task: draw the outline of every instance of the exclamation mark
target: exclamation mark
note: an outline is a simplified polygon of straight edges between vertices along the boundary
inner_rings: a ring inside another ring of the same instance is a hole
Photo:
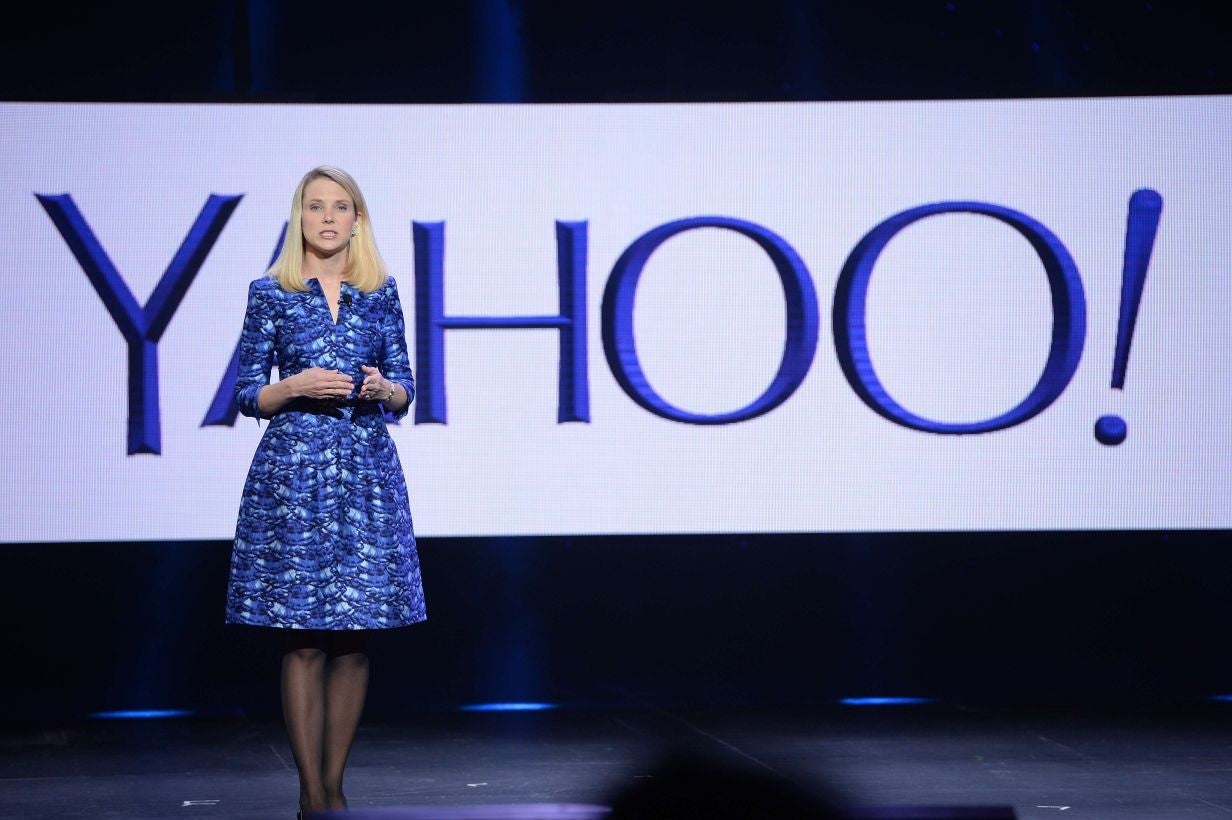
[[[1129,202],[1122,279],[1121,299],[1111,385],[1112,389],[1123,389],[1136,320],[1163,205],[1161,194],[1151,189],[1139,189],[1131,195]],[[1127,436],[1127,424],[1119,415],[1103,415],[1095,423],[1095,437],[1101,444],[1112,446],[1121,444]]]

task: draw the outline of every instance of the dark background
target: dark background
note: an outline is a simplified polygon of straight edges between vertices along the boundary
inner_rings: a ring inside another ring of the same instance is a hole
[[[237,0],[233,2],[173,4],[45,4],[19,4],[3,29],[7,70],[0,73],[0,98],[19,100],[313,102],[509,102],[928,99],[1226,93],[1232,85],[1231,33],[1216,3],[1138,2],[992,2],[920,0],[905,2],[808,2],[793,0],[746,2],[512,2],[504,0],[405,3]]]
[[[431,620],[377,638],[369,714],[397,714],[494,700],[540,700],[578,704],[802,704],[866,695],[924,696],[979,705],[1191,701],[1232,690],[1232,666],[1224,641],[1231,618],[1232,555],[1226,532],[1193,532],[831,534],[422,540],[420,546]],[[102,4],[81,10],[56,3],[11,20],[4,30],[0,99],[66,101],[371,102],[399,103],[930,99],[1230,93],[1232,89],[1230,34],[1211,4],[1018,2],[815,3],[766,0],[755,3],[574,3],[477,0],[453,3],[227,2],[176,10]],[[0,547],[5,586],[0,612],[12,630],[0,692],[0,719],[69,717],[104,709],[185,708],[216,714],[276,714],[277,641],[266,632],[222,625],[229,542],[10,545]],[[448,467],[409,463],[417,471]]]

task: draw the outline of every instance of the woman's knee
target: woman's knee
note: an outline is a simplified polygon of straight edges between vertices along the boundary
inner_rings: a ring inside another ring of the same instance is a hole
[[[342,670],[359,671],[367,668],[369,663],[369,659],[367,654],[363,652],[349,652],[344,654],[330,655],[328,659],[328,664],[331,670],[338,671]]]
[[[309,666],[320,665],[324,663],[327,656],[324,649],[315,647],[299,647],[286,649],[283,654],[284,662],[292,663],[301,666]]]

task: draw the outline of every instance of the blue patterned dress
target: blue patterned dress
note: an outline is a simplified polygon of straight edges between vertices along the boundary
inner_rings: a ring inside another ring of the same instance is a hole
[[[391,628],[426,619],[419,564],[404,475],[380,403],[359,399],[356,392],[342,402],[296,399],[273,416],[256,450],[243,492],[232,556],[226,611],[227,622],[268,627],[331,630]],[[241,340],[236,400],[242,414],[259,418],[257,394],[268,382],[276,359],[282,379],[318,365],[352,375],[357,385],[363,380],[361,365],[376,365],[384,377],[401,385],[412,398],[415,390],[406,347],[404,320],[394,279],[368,294],[342,282],[336,325],[319,282],[309,279],[307,292],[286,292],[270,277],[251,282]]]

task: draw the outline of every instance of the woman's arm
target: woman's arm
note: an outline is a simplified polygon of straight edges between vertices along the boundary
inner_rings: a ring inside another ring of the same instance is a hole
[[[267,389],[274,360],[276,329],[272,308],[263,296],[263,289],[268,287],[267,280],[259,279],[250,283],[247,306],[240,340],[238,370],[234,395],[239,411],[244,415],[252,417],[270,416],[274,411],[261,407],[259,395]]]
[[[379,371],[393,386],[393,397],[384,401],[385,409],[399,419],[406,415],[415,394],[415,384],[410,366],[405,334],[405,323],[395,280],[391,277],[387,282],[385,313],[381,321],[382,351]]]

